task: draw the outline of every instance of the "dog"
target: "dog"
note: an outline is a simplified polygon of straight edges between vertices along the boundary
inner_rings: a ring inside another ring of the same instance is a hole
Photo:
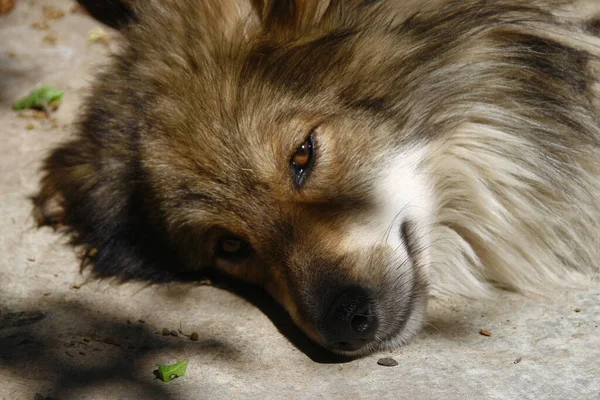
[[[44,163],[40,189],[33,199],[39,225],[61,225],[76,245],[88,250],[86,260],[97,277],[164,282],[212,270],[263,288],[280,304],[310,339],[333,352],[356,356],[399,347],[417,334],[424,319],[430,295],[486,296],[494,286],[526,293],[590,281],[597,275],[600,256],[600,121],[599,104],[600,9],[594,2],[513,0],[187,0],[169,1],[149,0],[132,3],[135,20],[124,27],[122,49],[96,78],[72,139],[54,149]]]

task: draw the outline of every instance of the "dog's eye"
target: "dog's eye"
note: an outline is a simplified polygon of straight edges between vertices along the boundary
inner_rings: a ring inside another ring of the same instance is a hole
[[[314,149],[313,134],[312,132],[296,151],[291,159],[294,185],[298,188],[302,187],[308,176],[314,163]]]
[[[217,244],[217,255],[222,258],[229,259],[239,259],[244,258],[248,256],[252,249],[248,243],[241,239],[237,237],[229,237],[229,236],[220,240]]]

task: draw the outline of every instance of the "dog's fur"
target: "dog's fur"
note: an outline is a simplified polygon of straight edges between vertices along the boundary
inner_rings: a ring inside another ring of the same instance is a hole
[[[345,287],[358,286],[367,289],[379,324],[374,340],[351,353],[360,354],[401,345],[421,326],[429,293],[485,295],[492,285],[528,292],[563,283],[576,283],[594,276],[600,256],[600,138],[598,74],[600,20],[592,2],[513,0],[408,1],[404,0],[183,0],[171,1],[147,0],[135,5],[136,22],[124,29],[124,47],[93,86],[74,139],[54,150],[45,162],[41,190],[34,200],[40,222],[67,225],[75,243],[93,251],[90,260],[98,276],[165,281],[211,268],[264,287],[314,341],[326,345],[322,329],[327,308]],[[290,158],[312,131],[315,139],[315,163],[303,187],[294,186]],[[251,244],[246,255],[233,259],[214,252],[219,240],[234,234]]]

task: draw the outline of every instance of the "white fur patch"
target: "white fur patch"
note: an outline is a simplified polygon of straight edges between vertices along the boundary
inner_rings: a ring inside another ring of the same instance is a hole
[[[343,240],[343,248],[348,251],[353,251],[379,245],[386,245],[391,247],[397,252],[397,256],[401,259],[407,256],[407,249],[401,238],[400,228],[403,221],[410,220],[426,222],[431,219],[431,207],[432,203],[430,185],[425,174],[419,172],[418,167],[425,155],[423,148],[413,148],[390,156],[378,175],[377,179],[374,183],[374,192],[375,206],[365,220],[355,222],[348,230],[346,236]]]

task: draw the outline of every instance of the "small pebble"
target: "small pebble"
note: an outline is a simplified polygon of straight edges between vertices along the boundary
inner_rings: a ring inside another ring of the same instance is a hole
[[[104,343],[105,343],[116,346],[120,346],[120,342],[116,339],[112,337],[107,337],[109,338],[104,339]]]
[[[86,9],[82,6],[79,4],[75,4],[77,5],[72,6],[70,10],[70,13],[75,14],[80,14],[87,15],[88,13]]]
[[[198,341],[199,337],[198,333],[196,332],[192,332],[190,336],[190,340],[194,341]]]
[[[521,362],[522,358],[523,357],[518,357],[514,362],[514,364],[517,364]]]
[[[16,0],[0,0],[0,14],[2,14],[10,12],[14,7],[16,3]]]
[[[582,311],[582,309],[580,308],[576,308],[575,307],[574,312],[578,313]]]
[[[57,43],[57,36],[54,34],[50,33],[43,37],[43,41],[48,43],[54,45]]]
[[[99,42],[105,44],[103,45],[107,45],[110,43],[111,39],[110,35],[104,29],[100,27],[96,27],[91,30],[88,35],[88,42],[90,43],[94,43]]]
[[[49,26],[48,25],[45,21],[37,21],[32,24],[32,27],[38,30],[47,30]]]
[[[59,19],[65,16],[65,15],[64,11],[52,6],[44,6],[42,10],[44,18],[47,19]]]
[[[387,358],[382,358],[377,361],[377,364],[383,366],[390,367],[397,366],[398,364],[398,362],[394,359],[390,357],[385,357]]]
[[[488,337],[492,335],[493,334],[489,331],[485,329],[482,329],[479,331],[480,335],[487,336],[488,336]]]

